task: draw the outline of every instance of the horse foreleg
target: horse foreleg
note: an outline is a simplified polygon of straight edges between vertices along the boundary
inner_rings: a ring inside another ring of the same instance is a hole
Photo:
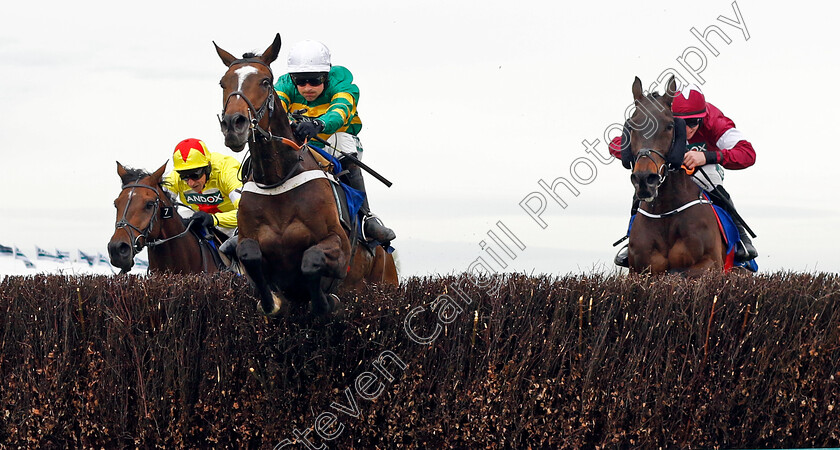
[[[693,278],[701,276],[707,272],[712,269],[720,270],[723,268],[712,258],[708,257],[704,257],[695,264],[691,266],[683,272],[684,276]]]
[[[316,245],[309,248],[303,253],[301,268],[302,273],[306,281],[312,303],[312,314],[321,315],[328,313],[331,309],[330,303],[321,285],[322,277],[339,278],[344,278],[346,274],[346,257],[341,250],[341,241],[339,237],[333,234]]]
[[[281,299],[273,295],[269,287],[263,272],[262,263],[262,253],[256,240],[252,239],[242,239],[237,243],[236,254],[248,278],[257,291],[260,300],[257,307],[266,315],[275,315],[279,312],[282,305]]]

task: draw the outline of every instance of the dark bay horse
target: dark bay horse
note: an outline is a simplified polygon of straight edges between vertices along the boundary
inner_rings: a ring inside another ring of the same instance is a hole
[[[124,274],[131,269],[134,263],[134,257],[144,246],[149,248],[149,272],[197,273],[202,272],[217,272],[218,268],[210,251],[199,242],[199,238],[187,230],[171,199],[161,186],[162,179],[166,164],[151,174],[142,170],[125,168],[117,161],[117,171],[122,182],[121,192],[114,202],[117,216],[116,229],[108,245],[108,250],[112,265],[121,269]]]
[[[631,181],[635,189],[635,197],[642,201],[630,232],[628,253],[630,272],[648,272],[652,273],[677,272],[692,276],[712,269],[723,270],[726,249],[710,202],[701,196],[701,190],[681,166],[685,147],[680,140],[685,141],[685,122],[672,116],[671,105],[677,90],[673,75],[668,82],[665,95],[653,94],[643,95],[641,80],[636,76],[632,89],[636,109],[628,122],[632,168]],[[628,149],[623,150],[623,159]]]
[[[378,246],[373,253],[359,246],[351,249],[351,241],[341,224],[331,185],[335,181],[331,174],[324,172],[309,151],[302,150],[293,133],[288,116],[273,87],[274,79],[270,65],[277,57],[281,44],[279,33],[262,55],[247,54],[238,59],[213,43],[227,70],[220,82],[223,89],[223,109],[220,120],[226,146],[238,153],[249,145],[252,172],[244,187],[238,210],[239,241],[237,247],[237,257],[260,297],[259,307],[265,314],[272,315],[279,313],[288,300],[301,304],[311,301],[311,312],[317,315],[327,313],[337,308],[338,299],[333,293],[338,289],[356,289],[363,282],[398,284],[398,279],[393,257]]]

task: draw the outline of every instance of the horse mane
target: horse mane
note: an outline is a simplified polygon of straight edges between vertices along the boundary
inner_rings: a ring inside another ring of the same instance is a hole
[[[128,167],[124,167],[126,174],[126,180],[125,184],[129,184],[134,183],[142,179],[151,175],[149,172],[143,169],[137,169]]]
[[[262,55],[254,52],[247,52],[243,54],[242,59],[245,59],[256,58]]]
[[[126,172],[126,181],[124,185],[135,183],[144,178],[151,176],[151,173],[144,169],[127,167],[123,166]],[[162,189],[173,204],[176,200],[176,199],[170,190],[166,189]],[[166,179],[162,179],[158,186],[162,188],[166,188],[172,185]]]

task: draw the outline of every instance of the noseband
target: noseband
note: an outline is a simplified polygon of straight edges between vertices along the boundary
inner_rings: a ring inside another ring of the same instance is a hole
[[[158,210],[161,209],[161,219],[168,219],[174,216],[174,207],[166,205],[161,206],[160,194],[156,188],[143,184],[136,183],[123,186],[122,190],[131,188],[133,193],[134,188],[146,188],[155,192],[156,197],[152,214],[148,225],[142,230],[141,230],[127,221],[127,213],[133,195],[129,194],[129,198],[122,215],[121,219],[115,223],[115,228],[120,229],[129,228],[135,231],[137,235],[132,242],[132,246],[133,256],[140,252],[144,245],[151,247],[158,245],[172,238],[161,240],[150,240],[148,236],[155,224],[158,214]],[[128,230],[126,231],[130,241],[132,233]],[[143,243],[140,242],[140,238],[143,238]]]
[[[633,167],[643,158],[647,158],[651,160],[656,168],[656,172],[659,177],[659,184],[663,184],[666,179],[669,165],[666,157],[658,151],[647,148],[643,148],[638,153],[633,162]],[[651,153],[655,154],[664,160],[660,166],[651,156]]]

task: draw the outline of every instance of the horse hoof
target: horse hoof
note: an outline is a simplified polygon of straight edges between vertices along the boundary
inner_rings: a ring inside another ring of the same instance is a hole
[[[258,302],[257,306],[259,311],[263,314],[269,317],[274,317],[280,313],[283,305],[283,299],[274,293],[271,293],[273,302],[272,307],[270,311],[266,312],[263,308],[262,302]]]

